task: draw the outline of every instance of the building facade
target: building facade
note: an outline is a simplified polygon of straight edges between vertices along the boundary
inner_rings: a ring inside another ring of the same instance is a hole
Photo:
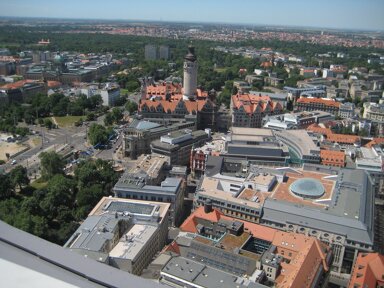
[[[341,103],[325,98],[301,98],[296,101],[295,108],[299,111],[313,111],[318,110],[327,112],[332,114],[336,116],[339,114],[339,110]]]
[[[68,240],[64,247],[87,257],[115,267],[133,274],[140,275],[143,269],[149,264],[153,257],[165,244],[167,240],[168,230],[168,212],[170,204],[164,203],[103,197],[100,201],[94,208],[86,219]]]
[[[278,102],[271,101],[270,96],[260,96],[249,94],[238,94],[232,96],[231,101],[232,125],[234,127],[239,127],[258,128],[262,127],[262,120],[265,116],[270,115],[281,114],[283,110],[282,105]]]

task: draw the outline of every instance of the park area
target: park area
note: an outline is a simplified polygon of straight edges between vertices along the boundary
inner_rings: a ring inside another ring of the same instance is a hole
[[[85,116],[65,116],[59,117],[55,116],[57,117],[51,117],[54,118],[57,124],[60,128],[64,128],[68,127],[75,126],[75,122],[79,121],[81,119],[85,119]]]

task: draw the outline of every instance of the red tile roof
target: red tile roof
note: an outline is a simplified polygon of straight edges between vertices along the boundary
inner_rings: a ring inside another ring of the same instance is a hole
[[[349,288],[354,288],[357,283],[358,287],[378,287],[384,284],[384,255],[377,253],[359,253],[357,258],[352,272],[351,279],[349,284]]]
[[[297,100],[297,103],[315,104],[322,104],[327,106],[331,106],[339,108],[341,104],[340,103],[333,100],[329,100],[321,98],[308,98],[302,97]]]
[[[353,135],[335,134],[330,134],[327,136],[327,140],[331,142],[335,142],[345,144],[354,144],[360,142],[361,138],[359,136]]]
[[[326,261],[327,254],[329,253],[329,247],[325,244],[319,241],[318,239],[301,234],[285,232],[277,232],[272,243],[276,248],[277,254],[289,260],[289,263],[283,262],[282,264],[282,269],[281,273],[276,280],[277,284],[277,287],[285,288],[306,287],[313,287],[313,282],[316,278],[319,266],[323,266],[324,271],[328,271],[329,267]]]
[[[170,112],[173,113],[181,100],[183,102],[188,113],[192,114],[202,110],[205,105],[209,100],[184,101],[181,99],[177,100],[173,100],[171,101],[163,100],[142,100],[139,107],[139,111],[142,111],[143,107],[147,106],[149,110],[152,106],[156,111],[160,105],[167,114],[170,110]]]
[[[239,109],[242,107],[247,114],[251,114],[255,112],[260,112],[258,113],[267,112],[274,112],[275,110],[282,111],[283,109],[280,103],[271,101],[270,96],[260,96],[249,94],[237,94],[232,96],[232,101],[234,109]]]
[[[372,140],[365,145],[365,147],[371,148],[372,146],[380,144],[384,144],[384,138],[373,138],[373,140]]]
[[[313,124],[309,126],[308,125],[307,130],[316,133],[326,136],[327,140],[334,143],[351,144],[359,143],[361,141],[361,137],[359,136],[353,135],[339,134],[333,133],[330,129],[321,127],[317,124]]]
[[[184,222],[180,227],[180,231],[196,233],[197,218],[208,220],[212,222],[217,222],[221,219],[232,221],[239,221],[244,223],[244,227],[247,232],[251,233],[254,237],[262,239],[268,241],[272,242],[272,241],[277,230],[272,228],[249,222],[238,219],[232,218],[224,215],[223,213],[216,209],[209,213],[205,213],[203,205],[196,209]]]
[[[22,88],[25,84],[29,83],[33,83],[37,82],[36,80],[32,80],[26,79],[28,80],[22,80],[12,83],[11,83],[1,86],[2,89],[13,89]]]

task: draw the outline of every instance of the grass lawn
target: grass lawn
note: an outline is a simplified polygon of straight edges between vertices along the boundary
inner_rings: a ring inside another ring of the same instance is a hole
[[[29,185],[36,189],[42,189],[46,187],[48,183],[49,182],[45,182],[40,178],[36,180]]]
[[[120,94],[122,95],[129,94],[129,93],[128,89],[121,88],[120,90]]]
[[[67,127],[74,126],[74,123],[78,121],[81,117],[84,121],[86,118],[86,116],[63,116],[61,117],[54,117],[59,127]]]

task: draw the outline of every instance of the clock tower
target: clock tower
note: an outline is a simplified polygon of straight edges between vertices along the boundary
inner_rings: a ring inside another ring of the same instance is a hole
[[[184,78],[183,87],[184,91],[183,98],[185,100],[196,100],[197,84],[197,75],[198,63],[195,54],[193,45],[188,47],[188,52],[184,59],[184,67],[183,65],[184,73]]]

